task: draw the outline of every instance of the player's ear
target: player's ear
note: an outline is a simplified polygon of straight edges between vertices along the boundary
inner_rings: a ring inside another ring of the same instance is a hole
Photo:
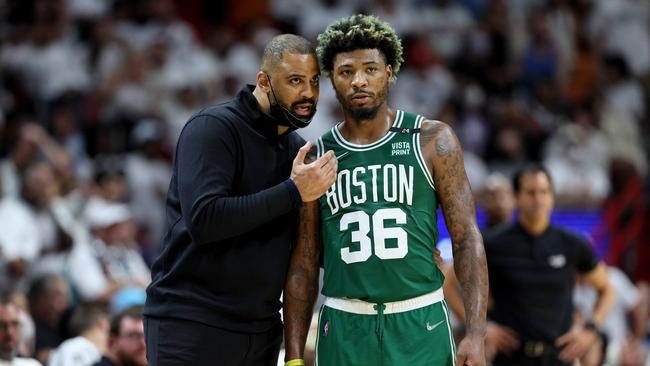
[[[393,72],[392,64],[391,66],[390,64],[386,66],[386,75],[388,80],[392,80]]]

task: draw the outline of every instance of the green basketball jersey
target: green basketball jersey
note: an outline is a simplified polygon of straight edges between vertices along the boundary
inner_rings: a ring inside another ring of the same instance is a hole
[[[336,181],[320,200],[321,230],[324,252],[324,281],[323,294],[332,297],[343,297],[382,303],[412,298],[441,288],[444,278],[434,261],[434,249],[438,238],[436,210],[438,205],[433,181],[421,152],[419,128],[424,118],[413,114],[397,111],[392,130],[379,140],[366,146],[346,142],[336,126],[320,138],[317,144],[319,156],[332,149],[338,159],[338,171]]]

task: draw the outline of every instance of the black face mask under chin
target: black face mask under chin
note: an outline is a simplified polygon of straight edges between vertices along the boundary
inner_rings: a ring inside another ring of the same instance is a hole
[[[278,103],[277,98],[272,87],[270,77],[267,76],[271,90],[271,94],[267,94],[270,104],[270,115],[279,125],[288,127],[292,130],[307,127],[312,120],[316,112],[316,101],[312,100],[301,100],[294,103],[294,105],[309,102],[313,103],[313,107],[311,113],[308,118],[303,118],[297,117],[290,112],[289,110]]]

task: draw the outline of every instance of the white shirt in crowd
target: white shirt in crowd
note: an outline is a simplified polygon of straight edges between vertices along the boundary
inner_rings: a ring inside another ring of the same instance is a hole
[[[42,366],[41,363],[34,359],[29,358],[25,358],[17,357],[10,361],[4,360],[0,360],[0,366]]]
[[[101,354],[95,345],[85,338],[80,336],[65,341],[55,350],[50,359],[48,366],[88,366],[92,365],[101,359]]]

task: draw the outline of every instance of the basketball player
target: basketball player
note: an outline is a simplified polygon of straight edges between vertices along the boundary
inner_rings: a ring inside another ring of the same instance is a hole
[[[378,365],[484,365],[484,340],[488,280],[483,243],[476,223],[473,198],[464,168],[461,147],[451,128],[447,124],[387,106],[389,83],[394,80],[403,60],[401,42],[388,24],[372,16],[356,15],[333,23],[319,37],[318,55],[322,71],[329,76],[344,113],[344,120],[322,136],[317,143],[319,156],[329,150],[335,151],[338,161],[337,180],[320,200],[301,209],[298,230],[298,243],[292,254],[285,291],[286,366],[301,365],[306,335],[317,290],[321,237],[324,269],[323,293],[327,298],[320,312],[317,345],[317,366]],[[456,351],[448,319],[448,311],[442,295],[443,276],[434,262],[434,249],[438,237],[436,211],[440,204],[452,239],[455,264],[464,300],[467,333]]]

